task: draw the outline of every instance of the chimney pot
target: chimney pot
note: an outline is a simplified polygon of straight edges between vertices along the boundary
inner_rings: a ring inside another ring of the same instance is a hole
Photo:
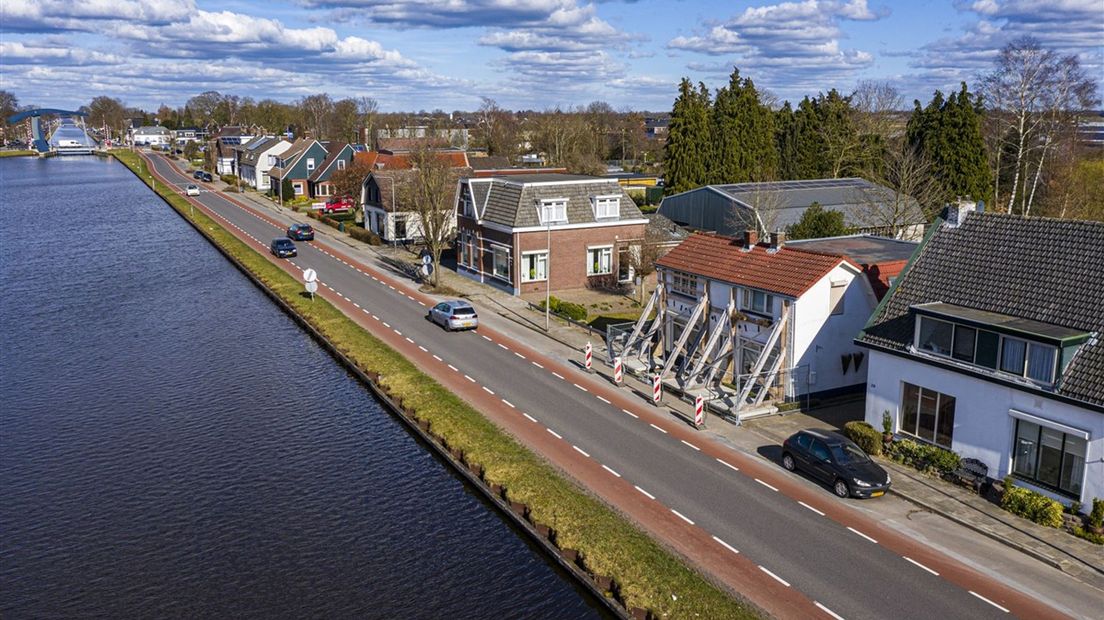
[[[746,229],[745,232],[744,243],[745,249],[750,249],[754,247],[758,242],[758,232],[754,229]]]
[[[779,230],[772,233],[771,244],[771,249],[779,249],[783,246],[786,241],[786,234],[784,230]]]

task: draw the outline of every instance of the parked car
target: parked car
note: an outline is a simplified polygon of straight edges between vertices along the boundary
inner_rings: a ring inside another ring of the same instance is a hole
[[[200,189],[197,185],[193,184],[189,184],[186,188],[186,194],[189,196],[200,196]]]
[[[193,171],[193,178],[198,180],[202,180],[204,172],[204,171],[200,170],[197,170]]]
[[[801,430],[783,442],[782,466],[789,471],[801,470],[813,477],[831,486],[836,495],[843,498],[854,496],[862,498],[879,497],[889,490],[891,482],[889,474],[881,467],[872,461],[862,449],[848,438],[836,432],[820,430]]]
[[[302,241],[310,241],[314,239],[314,230],[309,224],[303,223],[297,223],[291,225],[287,230],[287,236],[293,240]]]
[[[323,212],[326,213],[347,212],[353,208],[353,203],[351,199],[347,197],[335,197],[330,199],[323,205]]]
[[[279,237],[272,240],[270,247],[270,252],[278,258],[287,258],[297,256],[297,250],[292,240],[287,237]]]
[[[449,300],[438,303],[428,311],[427,318],[450,331],[461,329],[474,329],[478,327],[478,316],[475,309],[468,302],[461,300]]]

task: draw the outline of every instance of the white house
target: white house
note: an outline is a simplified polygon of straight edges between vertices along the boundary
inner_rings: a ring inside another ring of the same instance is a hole
[[[276,164],[280,155],[290,149],[292,144],[283,138],[269,136],[255,139],[247,143],[239,158],[239,167],[241,179],[258,191],[267,192],[270,186],[269,172]]]
[[[714,400],[713,406],[744,414],[763,410],[762,404],[811,395],[861,390],[867,375],[866,354],[852,342],[878,303],[880,287],[871,284],[891,269],[880,269],[866,253],[888,265],[909,257],[916,244],[864,236],[834,239],[832,247],[803,247],[798,243],[786,243],[782,233],[774,233],[769,243],[759,243],[756,232],[748,230],[742,238],[696,233],[657,261],[659,287],[632,332],[616,344],[630,369],[643,370],[653,358],[650,352],[653,343],[657,345],[659,374],[669,387],[690,394],[702,394]],[[653,306],[657,311],[654,319],[649,319]]]
[[[138,145],[163,147],[171,144],[173,139],[172,132],[163,126],[144,126],[135,128],[131,132],[131,139],[133,144]]]
[[[995,480],[1011,474],[1015,482],[1069,504],[1076,500],[1089,510],[1092,498],[1104,497],[1104,294],[1104,223],[1021,217],[976,211],[972,202],[949,206],[855,343],[870,351],[865,419],[880,429],[884,411],[890,414],[895,432],[983,461]]]

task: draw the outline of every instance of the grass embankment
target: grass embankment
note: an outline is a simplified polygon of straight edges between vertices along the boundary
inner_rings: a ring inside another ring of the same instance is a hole
[[[13,157],[33,156],[37,155],[37,152],[30,150],[0,150],[0,158]]]
[[[198,210],[192,211],[185,199],[158,183],[159,193],[184,217],[192,220],[229,254],[234,257],[365,373],[378,374],[381,387],[424,423],[453,450],[462,450],[466,463],[482,465],[486,483],[504,486],[508,500],[527,504],[531,521],[551,526],[558,547],[578,550],[582,565],[593,574],[615,579],[619,597],[628,608],[639,607],[663,617],[688,618],[758,618],[758,611],[716,587],[617,513],[573,484],[464,401],[419,370],[410,361],[365,330],[325,300],[312,301],[302,295],[301,284]],[[134,154],[123,151],[115,155],[149,185],[145,168]]]

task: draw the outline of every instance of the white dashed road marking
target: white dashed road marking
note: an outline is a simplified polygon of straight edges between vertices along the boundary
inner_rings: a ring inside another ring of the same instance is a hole
[[[682,443],[693,449],[697,451],[698,451],[702,450],[697,446],[691,443],[684,440],[680,440],[681,442]]]
[[[649,499],[654,500],[656,499],[655,496],[641,488],[642,487],[636,486],[634,484],[634,488],[642,494],[649,498]]]
[[[523,416],[530,420],[532,422],[537,423],[537,419],[534,418],[534,417],[527,413],[523,413]]]
[[[667,431],[660,427],[654,424],[650,424],[650,426],[656,430],[665,434],[667,434]]]
[[[935,576],[939,576],[939,573],[924,565],[906,556],[902,556],[905,560],[922,569]]]
[[[739,471],[739,468],[719,458],[716,458],[715,460],[725,466],[733,470],[734,471]]]
[[[544,367],[542,365],[535,361],[534,361],[530,363],[539,368],[544,369]]]
[[[554,371],[553,372],[552,374],[556,377],[562,380],[564,380],[564,377],[558,373]]]
[[[485,386],[481,386],[484,391],[491,395],[494,395],[494,392],[492,390]]]
[[[507,346],[501,343],[498,343],[497,346],[498,346],[504,350],[509,350]]]
[[[572,448],[584,456],[589,458],[590,454],[573,444]]]
[[[860,531],[848,526],[847,529],[853,533],[877,545],[877,540],[876,540]]]
[[[674,509],[670,509],[671,512],[689,524],[694,526],[694,522],[690,519],[676,510]]]
[[[474,383],[476,382],[474,378],[473,379],[470,375],[464,374],[465,378],[471,382]]]
[[[821,516],[825,516],[825,513],[801,501],[797,502],[809,510],[814,512]]]
[[[576,383],[577,384],[574,384],[575,387],[585,392],[588,392],[588,389]]]
[[[843,618],[819,602],[814,601],[815,605],[830,616],[836,620],[844,620]]]
[[[785,586],[790,588],[790,584],[786,581],[766,568],[759,564],[760,571],[761,570]]]
[[[606,465],[603,464],[602,467],[607,471],[616,477],[620,478],[622,474],[620,474],[611,468]]]
[[[427,350],[424,346],[419,345],[418,347],[421,351],[426,352],[428,352],[428,348]]]
[[[502,402],[506,405],[511,408],[516,408],[511,402],[505,399],[502,399]]]
[[[764,486],[772,490],[773,491],[777,492],[778,490],[777,488],[755,477],[755,481]]]
[[[711,536],[715,541],[736,555],[740,552],[734,548],[730,545],[721,539],[716,536]]]
[[[435,354],[433,356],[436,361],[441,362],[443,361],[443,359]]]
[[[448,367],[452,370],[458,372],[459,372],[458,368],[450,364],[448,364]]]
[[[974,596],[981,600],[1006,613],[1010,613],[1009,609],[1005,608],[994,602],[975,592],[970,589],[969,593]]]
[[[623,413],[624,413],[634,418],[638,418],[638,416],[630,411],[626,409],[622,409]]]
[[[481,334],[480,335],[481,337],[487,341],[491,341],[493,340],[485,335]]]
[[[551,434],[558,439],[563,439],[563,437],[551,429],[550,428],[546,428],[547,432]]]

